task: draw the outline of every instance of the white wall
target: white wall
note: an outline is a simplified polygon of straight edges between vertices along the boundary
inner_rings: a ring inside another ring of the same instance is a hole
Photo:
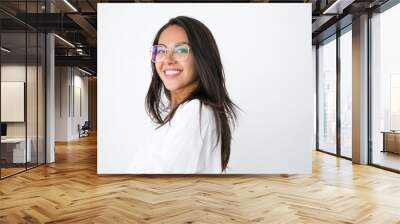
[[[28,66],[16,64],[6,64],[1,66],[1,81],[6,82],[11,82],[15,81],[20,82],[26,82],[26,74],[27,74],[30,86],[36,86],[36,81],[32,76],[36,76],[36,66]],[[28,126],[28,138],[31,133],[35,132],[36,136],[36,121],[37,117],[35,112],[34,114],[33,111],[36,111],[37,106],[36,101],[36,88],[27,88],[28,93],[27,94],[28,97],[27,102],[28,109],[27,118],[29,123]],[[8,137],[25,137],[25,122],[7,122],[7,133]],[[8,108],[2,108],[2,110],[6,110]]]
[[[21,82],[26,83],[26,72],[27,70],[29,75],[32,74],[32,71],[37,69],[32,66],[25,67],[25,63],[24,65],[14,64],[6,64],[1,66],[1,81],[4,82]],[[17,135],[25,136],[25,131],[23,127],[20,131],[17,127],[22,125],[19,125],[24,123],[24,118],[22,118],[22,122],[14,122],[8,123],[8,128],[6,129],[10,129],[11,133],[14,132],[16,136]],[[9,108],[2,108],[2,115],[6,110],[7,112]],[[24,114],[24,106],[20,109],[22,110],[22,114]],[[15,113],[21,113],[21,111],[17,112]],[[3,95],[2,98],[4,97]],[[36,109],[36,104],[35,107]]]
[[[24,82],[26,85],[26,106],[21,107],[22,113],[26,113],[27,118],[26,121],[20,122],[7,122],[7,137],[12,138],[16,137],[18,138],[27,136],[28,139],[30,139],[32,155],[32,161],[36,162],[36,157],[39,158],[39,164],[44,162],[45,139],[44,138],[45,133],[44,128],[45,123],[44,110],[44,93],[45,91],[42,68],[41,66],[33,66],[31,65],[25,66],[25,64],[11,63],[13,64],[3,64],[1,67],[1,82]],[[2,107],[2,111],[10,109]],[[38,149],[38,157],[36,154]]]
[[[4,108],[1,111],[1,122],[25,122],[24,114],[25,90],[25,82],[7,82],[1,81],[1,108]]]
[[[98,173],[130,173],[129,166],[132,159],[132,153],[153,130],[144,107],[144,101],[151,77],[149,50],[157,30],[171,18],[180,15],[187,15],[198,19],[209,27],[217,41],[225,71],[228,92],[232,98],[244,111],[239,118],[239,124],[233,135],[231,156],[227,173],[311,173],[311,152],[315,145],[313,121],[314,114],[313,99],[315,84],[312,68],[311,23],[311,4],[147,4],[98,4],[98,167]]]
[[[55,120],[56,125],[55,130],[55,141],[67,141],[79,138],[78,128],[78,124],[83,125],[84,122],[88,120],[88,78],[81,72],[75,68],[69,67],[56,67],[55,94]],[[76,106],[76,105],[82,105],[81,114]],[[77,97],[79,89],[81,97]],[[82,101],[79,103],[79,99]]]
[[[69,82],[68,67],[56,67],[55,70],[55,141],[68,141],[68,122],[67,124],[69,114],[68,110],[69,106],[68,100],[69,100],[68,90]]]
[[[75,138],[79,137],[79,133],[77,128],[78,124],[83,125],[85,121],[88,121],[88,77],[86,76],[81,76],[84,74],[80,72],[81,71],[75,69],[74,74],[75,72],[73,85],[74,87],[74,93],[75,95],[73,96],[74,100],[73,115],[71,122],[72,122],[72,128],[71,133],[73,137],[74,138]]]

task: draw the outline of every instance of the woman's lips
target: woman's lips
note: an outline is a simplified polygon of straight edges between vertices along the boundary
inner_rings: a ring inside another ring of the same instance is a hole
[[[168,78],[173,78],[179,75],[180,73],[181,75],[182,70],[174,69],[169,69],[164,71],[164,75]]]

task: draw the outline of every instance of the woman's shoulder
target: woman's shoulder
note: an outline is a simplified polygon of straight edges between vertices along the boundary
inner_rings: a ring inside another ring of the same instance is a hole
[[[191,110],[191,109],[195,109],[200,107],[201,101],[198,99],[193,99],[188,101],[187,101],[183,103],[180,105],[180,109]]]
[[[188,101],[180,105],[176,112],[177,113],[173,116],[192,118],[201,118],[202,122],[209,122],[211,118],[212,120],[213,118],[213,111],[211,107],[203,103],[198,99],[194,99],[189,101]]]
[[[204,103],[203,103],[198,99],[195,99],[188,101],[180,105],[181,108],[178,108],[182,111],[189,112],[200,112],[200,108],[201,109],[201,113],[205,113],[209,114],[212,113],[212,108]]]
[[[179,127],[184,127],[185,132],[189,132],[193,131],[200,135],[202,139],[207,138],[212,138],[214,131],[216,128],[215,118],[214,117],[212,108],[204,103],[197,99],[193,99],[184,103],[180,105],[176,112],[171,121],[172,126]],[[211,139],[208,141],[212,141]]]

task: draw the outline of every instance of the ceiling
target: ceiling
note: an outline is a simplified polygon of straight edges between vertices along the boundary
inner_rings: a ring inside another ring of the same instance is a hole
[[[163,3],[174,2],[198,2],[200,1],[168,1],[164,0],[154,1],[145,0],[141,1],[137,0],[47,0],[47,9],[45,0],[24,1],[18,0],[1,0],[0,5],[0,19],[1,29],[3,33],[7,33],[4,38],[8,38],[7,43],[14,48],[18,49],[18,46],[24,46],[25,39],[20,38],[24,35],[17,33],[24,31],[27,27],[30,31],[49,32],[54,32],[59,36],[55,38],[56,52],[56,65],[61,65],[78,66],[86,68],[94,73],[96,72],[97,40],[97,3],[106,3],[108,2],[117,3],[159,2]],[[277,3],[312,3],[312,35],[314,44],[318,43],[335,33],[338,28],[342,28],[352,23],[352,18],[368,10],[373,10],[389,0],[263,0],[241,1],[229,1],[230,2]],[[223,1],[208,0],[200,2],[228,2],[228,1]],[[32,51],[31,46],[34,47],[34,43],[28,46],[28,52]]]

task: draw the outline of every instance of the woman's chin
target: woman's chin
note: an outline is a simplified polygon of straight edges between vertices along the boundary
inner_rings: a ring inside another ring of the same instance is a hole
[[[172,90],[172,92],[178,90],[176,89],[180,89],[176,86],[168,85],[165,85],[165,88],[169,91],[171,92]]]

